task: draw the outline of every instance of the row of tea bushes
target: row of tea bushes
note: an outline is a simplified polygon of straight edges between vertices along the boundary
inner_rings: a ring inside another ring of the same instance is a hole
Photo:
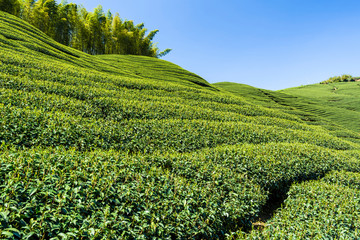
[[[327,173],[334,170],[343,170],[360,171],[360,167],[357,155],[359,151],[342,151],[329,149],[304,143],[278,143],[256,144],[245,144],[229,146],[222,146],[190,153],[181,154],[159,155],[152,155],[147,158],[147,162],[152,162],[154,165],[168,170],[174,173],[190,179],[198,174],[198,169],[193,167],[205,163],[215,165],[219,168],[230,169],[238,174],[247,176],[266,190],[275,194],[285,194],[292,183],[314,179],[322,177]],[[208,177],[211,178],[211,173]]]
[[[36,148],[23,151],[16,151],[9,149],[2,149],[0,156],[0,236],[15,239],[117,239],[213,239],[224,238],[226,234],[239,229],[249,227],[253,218],[265,202],[266,196],[262,189],[243,175],[239,175],[228,169],[210,167],[205,163],[198,166],[198,175],[188,179],[155,166],[141,158],[136,158],[110,151],[105,152],[99,151],[85,153],[59,148],[42,149]]]
[[[54,82],[60,82],[69,84],[74,83],[78,85],[88,85],[92,86],[97,85],[108,85],[112,87],[123,87],[131,89],[144,90],[160,90],[172,92],[175,91],[188,91],[196,93],[208,92],[198,88],[198,85],[188,86],[183,84],[164,81],[160,83],[144,78],[136,78],[124,76],[118,76],[116,73],[116,69],[108,69],[109,65],[105,62],[99,61],[94,57],[90,57],[86,62],[88,64],[93,63],[99,67],[90,68],[81,63],[81,58],[74,61],[60,61],[45,54],[34,51],[30,51],[22,45],[17,48],[6,48],[9,46],[0,42],[0,50],[1,62],[3,66],[2,72],[15,76],[25,76],[31,79],[48,79]],[[215,98],[220,99],[216,95]],[[26,58],[23,57],[25,54]]]
[[[25,76],[31,80],[43,80],[76,86],[83,85],[115,90],[122,87],[130,89],[145,90],[150,90],[147,94],[160,94],[155,91],[162,90],[160,95],[164,94],[173,98],[180,94],[180,98],[190,100],[194,104],[199,101],[204,101],[208,103],[220,103],[223,109],[227,104],[236,105],[249,105],[244,99],[217,91],[212,87],[201,87],[197,84],[188,84],[198,81],[199,77],[184,70],[168,62],[153,59],[150,65],[141,71],[145,73],[148,71],[158,75],[161,79],[156,81],[150,78],[139,76],[135,74],[125,75],[118,74],[123,70],[134,71],[134,66],[123,66],[113,67],[109,63],[98,58],[85,55],[80,53],[81,57],[66,61],[59,61],[59,58],[54,58],[44,54],[29,49],[22,46],[24,41],[22,39],[17,41],[12,42],[19,47],[14,47],[8,48],[8,44],[0,44],[0,64],[2,65],[0,71],[13,77],[19,76],[21,77]],[[289,114],[285,114],[278,111],[268,111],[264,108],[256,106],[251,106],[258,111],[266,111],[270,114],[275,115],[283,115],[283,118],[292,119],[296,119]],[[186,78],[173,75],[173,78],[181,81],[170,81],[161,74],[159,72],[172,74],[181,72]],[[116,58],[136,62],[132,56],[116,56]],[[89,68],[90,63],[98,67],[93,68]],[[144,58],[142,62],[146,62],[149,60]],[[1,26],[4,30],[7,26]],[[158,65],[163,65],[160,69]],[[37,38],[32,40],[39,41]],[[152,70],[151,66],[156,67]],[[21,33],[12,33],[16,35]],[[31,42],[29,38],[27,41]]]
[[[67,97],[61,95],[46,93],[37,90],[31,91],[26,91],[5,88],[1,89],[0,102],[6,105],[16,106],[21,108],[38,109],[42,109],[47,112],[57,111],[67,113],[76,116],[89,118],[110,120],[119,122],[123,120],[138,119],[165,119],[172,118],[193,120],[198,119],[216,121],[237,121],[256,124],[282,127],[292,129],[320,131],[324,132],[323,129],[310,126],[306,124],[288,120],[271,117],[259,116],[255,117],[247,116],[232,112],[214,111],[209,109],[189,106],[182,104],[170,103],[155,101],[151,103],[144,101],[133,100],[121,98],[94,98],[90,100],[82,101],[75,98]]]
[[[297,123],[293,121],[286,121],[287,116],[280,112],[249,105],[244,105],[240,106],[231,104],[222,104],[214,102],[204,102],[181,98],[180,95],[177,97],[163,96],[162,92],[157,92],[155,96],[153,91],[140,92],[136,90],[123,88],[115,90],[108,90],[101,87],[82,85],[82,87],[75,85],[63,85],[62,83],[24,78],[0,73],[0,85],[5,88],[1,92],[3,98],[9,98],[2,101],[6,104],[11,102],[13,105],[22,104],[40,105],[45,102],[44,106],[51,108],[54,105],[54,110],[64,110],[75,115],[80,114],[84,117],[93,117],[97,118],[102,117],[117,121],[124,119],[137,118],[157,119],[168,118],[197,119],[227,121],[239,121],[268,125],[282,126],[286,128],[322,131],[320,128],[314,128],[303,123]],[[358,143],[359,136],[352,132],[340,130],[337,130],[330,133],[333,135],[347,138],[351,141]],[[26,102],[22,102],[24,95],[30,100]],[[55,104],[52,105],[51,98],[55,98]],[[256,118],[251,118],[243,115],[256,116]],[[63,103],[58,101],[59,98],[66,101]],[[84,99],[87,103],[81,103]]]
[[[219,111],[228,113],[231,115],[239,114],[251,116],[265,116],[284,119],[299,121],[297,118],[279,111],[273,110],[251,105],[238,99],[238,104],[233,104],[219,103],[215,101],[219,94],[201,93],[196,93],[184,91],[168,94],[164,91],[144,90],[131,89],[115,86],[111,83],[104,83],[92,82],[88,80],[84,82],[84,78],[79,78],[67,75],[62,76],[61,80],[52,81],[57,74],[53,73],[49,76],[32,76],[33,72],[22,73],[24,77],[19,74],[13,75],[6,72],[0,73],[0,87],[21,91],[40,92],[44,94],[54,94],[72,98],[79,100],[86,100],[105,99],[107,104],[114,105],[123,105],[124,102],[135,101],[142,102],[142,105],[149,105],[150,102],[158,105],[160,104],[165,105],[165,111],[168,113],[175,112],[173,109],[180,105],[184,109],[188,108],[187,112],[205,109],[201,112],[207,111],[206,114],[210,111]],[[165,113],[159,114],[163,117],[166,117]],[[162,109],[164,106],[157,106]],[[157,108],[155,112],[160,111]],[[231,117],[235,120],[237,118]]]
[[[332,171],[332,172],[328,174],[323,178],[322,177],[321,181],[332,184],[337,184],[343,186],[349,187],[355,189],[360,190],[360,171],[355,172],[341,171]]]
[[[116,122],[76,117],[59,112],[45,112],[41,110],[32,110],[0,105],[0,128],[4,130],[0,132],[0,140],[10,144],[27,147],[38,146],[58,146],[73,147],[79,150],[102,149],[111,149],[127,151],[134,153],[138,152],[142,153],[158,151],[165,151],[188,152],[208,147],[215,147],[222,144],[232,145],[240,143],[292,142],[305,142],[324,147],[336,149],[352,149],[357,146],[353,143],[345,141],[322,132],[294,130],[268,126],[261,126],[253,124],[232,122],[223,122],[196,120],[135,120]]]
[[[254,231],[246,237],[248,239],[360,239],[360,190],[347,187],[343,185],[331,184],[321,181],[309,181],[298,184],[296,184],[291,187],[284,205],[266,225],[268,225],[261,231]],[[238,238],[243,239],[245,237],[242,233]]]
[[[248,144],[228,147],[220,147],[197,152],[181,154],[128,155],[112,151],[96,151],[84,153],[60,148],[37,148],[19,151],[3,147],[0,156],[0,221],[4,236],[47,238],[56,237],[90,238],[99,239],[104,236],[111,238],[115,236],[132,239],[158,238],[163,239],[179,238],[210,239],[223,238],[235,231],[248,229],[268,197],[268,191],[278,192],[289,187],[292,182],[306,180],[319,177],[332,170],[347,168],[353,154],[304,144],[292,143],[271,143],[255,145]],[[311,233],[303,234],[299,232],[301,228],[292,229],[288,218],[293,214],[298,215],[304,205],[294,201],[305,198],[311,201],[303,211],[313,216],[309,211],[314,203],[322,203],[314,195],[326,200],[328,195],[336,191],[345,192],[347,199],[339,208],[344,216],[346,204],[353,200],[351,193],[338,186],[336,190],[325,187],[328,183],[310,181],[308,185],[304,184],[291,187],[285,210],[294,208],[297,214],[290,212],[279,216],[279,221],[285,221],[286,226],[273,224],[274,228],[267,227],[263,232],[252,232],[249,236],[255,239],[264,239],[263,236],[287,237],[286,232],[292,231],[294,236],[316,236]],[[330,172],[322,181],[330,180],[350,184],[337,177],[338,172]],[[304,225],[303,219],[293,219]],[[314,209],[322,210],[323,206]],[[337,232],[344,228],[337,228]]]

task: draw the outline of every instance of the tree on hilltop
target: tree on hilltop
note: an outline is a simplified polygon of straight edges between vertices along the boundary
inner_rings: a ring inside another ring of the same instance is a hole
[[[144,23],[135,25],[133,21],[129,20],[122,21],[118,13],[114,17],[110,11],[105,14],[101,5],[95,8],[93,12],[88,12],[85,8],[72,3],[68,4],[66,0],[64,0],[59,4],[54,0],[21,0],[21,3],[17,0],[0,0],[0,10],[5,11],[20,17],[45,33],[57,41],[63,44],[93,55],[106,54],[124,54],[141,55],[153,57],[161,57],[169,53],[172,49],[167,49],[161,52],[153,42],[153,38],[157,34],[159,30],[150,31],[148,35]]]

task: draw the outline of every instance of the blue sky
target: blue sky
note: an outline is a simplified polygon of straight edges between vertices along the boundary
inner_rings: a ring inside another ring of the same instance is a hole
[[[106,0],[102,1],[90,0],[67,0],[82,5],[90,12],[98,5],[102,5],[106,12],[109,8],[112,13],[119,12],[121,18],[131,20],[137,23],[145,22],[145,27],[150,30],[159,29],[160,31],[154,40],[160,49],[173,48],[172,52],[163,58],[201,76],[211,83],[226,81],[242,83],[266,89],[276,90],[319,82],[335,75],[348,74],[360,77],[360,1],[356,0],[223,0],[116,0]]]

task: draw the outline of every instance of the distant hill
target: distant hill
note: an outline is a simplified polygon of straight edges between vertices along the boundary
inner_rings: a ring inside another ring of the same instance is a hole
[[[360,131],[360,123],[356,120],[360,118],[360,108],[358,96],[360,95],[360,84],[356,82],[338,82],[340,83],[316,84],[303,86],[276,91],[260,89],[246,85],[234,83],[216,83],[215,86],[220,87],[246,99],[251,102],[255,102],[261,106],[278,109],[295,115],[312,125],[318,125],[338,133],[338,136],[346,137],[357,136]]]
[[[0,238],[13,239],[241,239],[329,238],[355,239],[359,237],[360,219],[359,176],[360,138],[356,127],[347,127],[345,119],[341,114],[331,115],[336,106],[326,104],[328,95],[335,94],[319,88],[307,87],[324,96],[320,100],[295,89],[274,92],[234,83],[211,84],[199,76],[169,62],[149,57],[112,55],[92,56],[59,44],[22,20],[0,11]],[[339,109],[356,102],[354,91],[339,85]]]
[[[318,109],[318,115],[331,122],[356,132],[360,132],[360,122],[357,120],[360,119],[360,100],[358,96],[360,95],[360,83],[356,82],[339,82],[337,83],[331,83],[324,85],[317,84],[304,86],[302,87],[291,88],[280,91],[282,93],[290,94],[297,97],[308,100],[312,103],[312,107]]]

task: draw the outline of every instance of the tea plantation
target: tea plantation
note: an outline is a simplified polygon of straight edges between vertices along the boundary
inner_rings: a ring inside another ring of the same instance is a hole
[[[360,237],[360,134],[352,121],[346,122],[344,117],[324,110],[342,107],[325,104],[326,95],[313,105],[315,99],[286,92],[275,92],[237,84],[209,84],[206,80],[171,63],[151,57],[123,55],[106,55],[92,56],[59,44],[29,24],[7,13],[0,13],[0,239],[307,239],[355,239]],[[262,228],[255,228],[257,222],[261,222]],[[357,101],[347,96],[346,102]],[[352,109],[355,115],[360,111]]]

